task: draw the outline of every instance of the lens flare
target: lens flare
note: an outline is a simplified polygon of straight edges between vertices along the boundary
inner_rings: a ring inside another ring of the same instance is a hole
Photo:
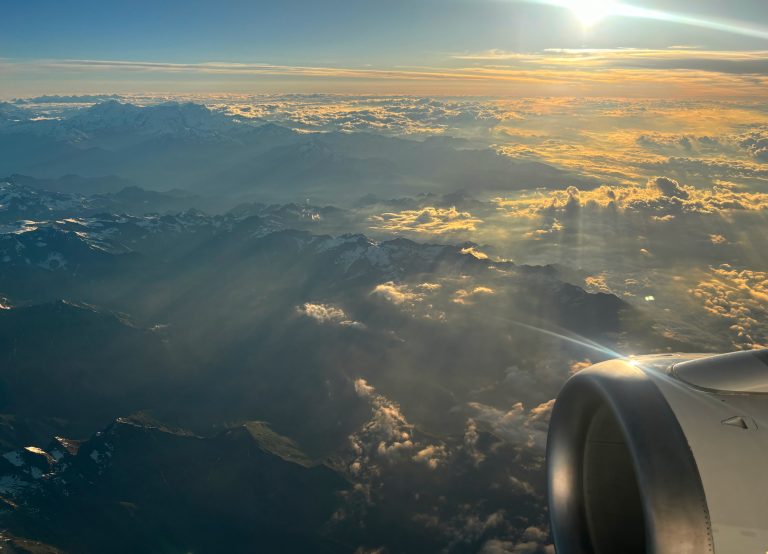
[[[697,27],[768,40],[768,29],[760,27],[748,26],[741,22],[724,20],[708,19],[699,18],[682,14],[642,8],[624,4],[619,4],[616,13],[621,16],[677,23]]]
[[[563,6],[568,8],[574,15],[585,27],[589,27],[593,26],[614,13],[618,4],[612,0],[573,0],[562,2]]]
[[[551,5],[569,9],[582,23],[586,27],[592,26],[610,16],[625,17],[669,22],[768,40],[768,28],[749,25],[743,22],[720,19],[708,19],[677,13],[644,8],[609,0],[520,0],[526,2]]]
[[[570,336],[550,330],[545,329],[507,318],[498,318],[510,324],[524,328],[534,332],[554,338],[559,340],[565,342],[580,346],[588,350],[596,351],[613,358],[628,360],[628,356],[600,344],[584,337],[578,335]]]

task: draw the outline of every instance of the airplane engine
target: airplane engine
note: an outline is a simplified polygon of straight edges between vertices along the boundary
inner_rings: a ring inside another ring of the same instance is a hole
[[[558,554],[711,554],[768,554],[768,349],[717,355],[664,355],[612,360],[591,366],[570,378],[558,396],[552,412],[547,448],[547,475],[552,537]]]

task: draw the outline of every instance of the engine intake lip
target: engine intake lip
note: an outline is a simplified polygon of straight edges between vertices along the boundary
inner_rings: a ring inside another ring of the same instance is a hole
[[[598,421],[607,421],[616,428],[617,445],[624,444],[639,494],[638,520],[627,525],[642,525],[640,533],[645,543],[636,551],[658,554],[698,554],[714,552],[713,538],[706,498],[696,463],[685,436],[672,410],[656,384],[641,370],[619,360],[593,366],[575,375],[566,383],[553,408],[547,442],[547,473],[549,506],[552,535],[558,554],[613,554],[599,544],[610,544],[612,539],[603,540],[594,533],[594,493],[587,493],[586,482],[592,474],[586,458],[590,444],[594,443],[594,428]]]

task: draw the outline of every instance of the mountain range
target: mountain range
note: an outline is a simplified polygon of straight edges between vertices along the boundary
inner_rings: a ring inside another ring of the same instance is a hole
[[[662,332],[648,314],[608,291],[587,292],[580,272],[562,265],[525,265],[496,255],[485,246],[444,235],[419,241],[373,225],[383,210],[418,218],[426,211],[494,213],[497,204],[478,200],[472,193],[562,183],[567,173],[449,140],[408,140],[362,133],[302,133],[283,127],[239,120],[197,105],[173,103],[141,107],[106,99],[90,108],[67,110],[59,119],[42,119],[20,104],[0,105],[0,172],[10,176],[0,180],[0,545],[9,552],[68,553],[139,552],[478,552],[502,541],[521,552],[548,552],[542,448],[552,400],[569,372],[585,363],[586,344],[591,362],[610,357],[613,350],[646,351],[690,350],[691,346]]]
[[[487,148],[471,149],[457,141],[413,140],[362,133],[303,133],[273,124],[261,124],[233,118],[193,103],[168,103],[143,107],[107,100],[57,119],[44,119],[8,103],[0,116],[0,174],[22,173],[43,180],[69,174],[92,180],[116,176],[144,188],[157,190],[180,189],[236,201],[258,197],[282,201],[318,197],[338,203],[352,191],[359,196],[372,192],[396,195],[424,189],[445,190],[446,186],[474,191],[505,191],[588,182],[577,176],[538,162],[511,159]]]

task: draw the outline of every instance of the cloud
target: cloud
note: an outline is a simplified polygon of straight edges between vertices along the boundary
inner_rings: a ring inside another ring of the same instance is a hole
[[[502,64],[502,53],[495,51],[486,57],[487,65],[480,59],[453,57],[442,67],[340,67],[285,65],[266,63],[211,62],[181,63],[131,60],[55,59],[21,60],[0,59],[0,71],[19,82],[42,75],[50,79],[63,76],[83,83],[129,75],[133,82],[174,81],[180,86],[183,78],[206,79],[210,81],[226,81],[234,89],[253,90],[253,77],[271,78],[276,82],[303,81],[315,91],[323,90],[391,93],[394,84],[399,92],[482,94],[507,92],[513,84],[521,95],[563,90],[562,95],[573,96],[575,90],[581,95],[650,97],[737,96],[759,97],[768,80],[765,76],[765,57],[755,53],[751,59],[736,60],[733,52],[726,61],[713,57],[690,59],[660,57],[659,51],[649,51],[650,56],[619,60],[617,51],[597,60],[594,53],[546,52],[541,55],[524,55],[508,57],[508,64]],[[463,61],[473,62],[462,66],[456,64]]]
[[[760,162],[767,163],[768,161],[768,127],[761,127],[740,137],[739,145],[747,149],[749,155]]]
[[[719,234],[710,234],[709,237],[711,243],[717,245],[726,244],[728,241],[723,235]]]
[[[450,539],[451,546],[445,551],[468,551],[467,546],[477,543],[490,534],[513,534],[515,530],[506,519],[506,511],[498,510],[488,513],[481,513],[468,504],[459,505],[460,512],[452,518],[441,521],[436,515],[419,514],[415,519],[426,527],[433,533],[439,533]],[[460,544],[465,548],[456,548]]]
[[[449,132],[453,135],[465,133],[469,130],[477,130],[484,133],[490,128],[512,116],[509,112],[483,100],[392,96],[356,96],[331,94],[264,96],[233,96],[229,98],[216,98],[212,108],[241,118],[265,120],[306,131],[322,131],[337,130],[349,132],[360,131],[372,131],[380,134],[434,136]]]
[[[572,361],[569,370],[569,374],[573,375],[574,374],[579,372],[591,366],[594,362],[587,358],[583,360],[576,360]]]
[[[470,246],[461,249],[460,253],[464,255],[470,255],[478,259],[488,259],[489,257],[488,255],[478,250],[477,250],[475,246]]]
[[[458,211],[455,207],[447,208],[426,207],[416,210],[406,210],[394,213],[385,213],[371,217],[372,229],[394,232],[408,232],[432,234],[441,234],[458,231],[474,231],[482,220],[473,216],[468,212]]]
[[[636,143],[642,147],[665,153],[683,153],[702,152],[715,154],[729,149],[729,141],[720,137],[707,135],[697,136],[693,134],[666,133],[647,131],[637,136]],[[717,130],[713,128],[712,131]]]
[[[367,381],[361,378],[355,380],[354,385],[355,392],[359,396],[364,398],[368,398],[372,397],[375,392],[375,387],[368,385]]]
[[[399,307],[406,313],[414,317],[446,323],[447,316],[443,302],[451,292],[447,290],[443,291],[445,285],[443,283],[425,282],[418,284],[400,283],[389,281],[375,286],[369,295],[378,297]]]
[[[702,307],[710,314],[721,320],[727,322],[733,345],[738,348],[748,349],[768,347],[768,332],[764,324],[768,319],[768,273],[746,269],[738,269],[726,264],[710,268],[710,277],[701,281],[689,292],[702,303]]]
[[[516,403],[507,412],[484,404],[472,402],[467,405],[474,413],[473,419],[488,423],[498,435],[511,443],[536,450],[542,454],[546,443],[546,436],[549,418],[554,403],[554,399],[547,402],[540,404],[527,412],[522,403]]]
[[[536,491],[532,484],[528,482],[513,476],[510,476],[509,479],[511,485],[514,490],[518,493],[529,496],[536,497],[537,495]]]
[[[390,281],[376,286],[370,294],[380,296],[396,305],[411,304],[422,301],[423,297],[423,293],[414,292],[408,284],[397,284],[394,282]],[[424,290],[436,290],[431,283],[425,283]]]
[[[465,75],[464,72],[455,73],[448,70],[400,70],[311,66],[280,65],[267,63],[212,62],[184,63],[117,60],[60,59],[21,61],[4,60],[3,64],[8,68],[21,69],[40,69],[52,71],[66,70],[95,71],[115,71],[128,72],[136,74],[146,72],[172,74],[186,73],[216,75],[259,75],[321,77],[332,78],[395,79],[399,80],[456,78],[473,77],[471,73]]]
[[[446,447],[442,445],[428,445],[417,452],[412,458],[413,461],[426,464],[431,469],[437,468],[440,463],[446,459],[447,455]]]
[[[655,186],[663,197],[685,199],[689,199],[690,193],[686,190],[675,180],[665,177],[656,177],[648,182],[648,186]]]
[[[588,276],[584,278],[585,285],[587,290],[591,292],[599,292],[609,294],[614,294],[610,287],[608,285],[606,279],[606,273],[604,272],[597,275]]]
[[[530,54],[506,51],[501,49],[490,49],[488,50],[471,53],[455,54],[451,57],[458,60],[481,61],[505,61],[509,60],[520,61],[535,61],[543,58],[534,54]]]
[[[671,99],[663,103],[656,100],[608,99],[566,99],[549,98],[535,100],[526,105],[518,101],[505,104],[515,110],[525,123],[516,127],[501,125],[497,151],[513,158],[539,161],[593,178],[601,184],[635,184],[654,175],[666,175],[688,184],[710,186],[718,178],[747,184],[764,184],[768,179],[765,164],[754,156],[760,147],[749,148],[751,143],[759,141],[762,131],[768,128],[765,111],[759,104],[745,100],[684,101]],[[546,129],[547,124],[559,127],[556,131]]]
[[[624,185],[642,182],[652,175],[664,175],[689,185],[710,186],[716,178],[751,186],[768,182],[768,167],[754,155],[760,148],[747,146],[759,140],[761,129],[768,129],[768,111],[748,100],[681,100],[566,98],[499,99],[492,101],[475,98],[450,99],[413,96],[370,96],[327,94],[230,94],[213,96],[188,94],[166,95],[124,95],[125,100],[144,105],[172,100],[201,102],[217,112],[251,118],[260,123],[270,121],[304,132],[327,131],[370,131],[387,134],[432,136],[438,134],[465,138],[456,147],[494,147],[500,154],[519,160],[543,162],[575,175],[571,183],[583,189],[599,183]],[[495,215],[472,205],[459,204],[458,210],[471,212],[472,217],[484,221],[473,232],[485,232]],[[457,202],[438,203],[431,206],[446,209]],[[401,231],[423,236],[429,229]],[[534,175],[529,186],[538,184]],[[385,222],[371,221],[376,227]]]
[[[477,286],[470,289],[460,289],[455,292],[453,297],[452,302],[459,304],[470,304],[475,297],[491,295],[495,294],[494,290],[485,286]]]
[[[762,184],[768,181],[768,168],[758,161],[734,159],[730,157],[710,158],[705,157],[697,158],[685,156],[674,156],[646,164],[646,168],[660,172],[675,172],[682,175],[705,175],[710,181],[725,180],[757,181]]]
[[[579,209],[620,211],[668,215],[691,214],[712,214],[730,210],[759,211],[768,209],[768,194],[764,193],[742,191],[727,183],[720,183],[708,189],[682,185],[675,180],[665,177],[656,177],[649,180],[645,185],[601,186],[591,190],[580,190],[575,187],[511,199],[496,199],[497,204],[510,216],[521,217],[533,217],[572,212]]]
[[[363,379],[357,379],[354,384],[358,396],[368,399],[371,403],[372,415],[370,420],[364,425],[362,429],[349,437],[351,447],[355,458],[349,465],[350,472],[354,475],[359,475],[364,472],[378,471],[372,460],[392,456],[401,451],[412,451],[417,447],[412,438],[413,428],[401,412],[398,404],[375,392],[374,388]]]
[[[547,49],[543,51],[530,53],[513,52],[495,49],[471,53],[454,54],[453,59],[477,62],[507,62],[511,66],[533,66],[541,68],[556,68],[565,67],[585,69],[611,68],[668,70],[675,69],[696,70],[735,74],[768,74],[768,51],[760,50],[709,50],[694,48],[671,47],[664,49],[626,48],[606,49]]]
[[[524,233],[523,237],[532,239],[537,240],[541,239],[546,236],[558,233],[564,230],[564,226],[559,222],[557,218],[554,218],[551,223],[543,227]]]
[[[516,545],[513,542],[499,539],[491,539],[484,544],[479,554],[511,554],[515,552]]]
[[[366,327],[361,323],[350,319],[342,309],[336,306],[329,304],[306,303],[296,308],[297,312],[304,316],[314,320],[319,323],[333,324],[352,327]]]
[[[357,379],[354,383],[355,390],[359,397],[367,399],[371,405],[371,418],[361,429],[349,437],[352,454],[352,459],[348,464],[348,471],[355,477],[369,479],[380,472],[379,463],[409,460],[416,463],[424,464],[431,469],[437,468],[448,457],[448,450],[444,444],[425,443],[414,438],[414,426],[407,421],[397,403],[376,392],[375,388],[363,379]]]
[[[548,533],[540,527],[530,526],[524,530],[518,541],[496,539],[492,539],[485,542],[479,554],[555,554],[554,546],[549,543]]]
[[[486,456],[478,448],[479,434],[476,422],[471,418],[469,418],[466,424],[464,436],[464,447],[476,467],[485,460]]]

